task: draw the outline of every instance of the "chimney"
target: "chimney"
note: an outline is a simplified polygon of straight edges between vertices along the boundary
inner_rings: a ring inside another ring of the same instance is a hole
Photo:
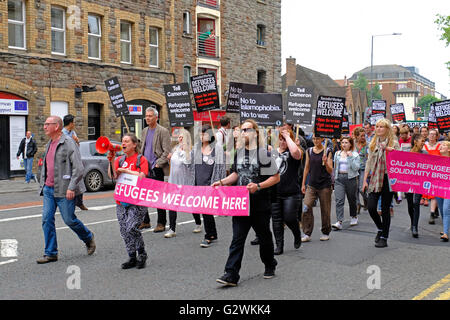
[[[291,86],[295,86],[296,84],[296,59],[291,57],[287,58],[286,59],[286,87]]]
[[[348,80],[345,74],[344,79],[344,86],[348,86]]]

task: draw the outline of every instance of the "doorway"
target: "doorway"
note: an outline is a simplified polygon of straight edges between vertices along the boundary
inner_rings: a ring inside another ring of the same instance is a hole
[[[100,137],[101,123],[101,112],[102,104],[96,103],[88,103],[88,140],[96,140]]]
[[[10,161],[9,157],[10,153],[9,140],[9,116],[0,116],[0,180],[9,178],[9,171]]]

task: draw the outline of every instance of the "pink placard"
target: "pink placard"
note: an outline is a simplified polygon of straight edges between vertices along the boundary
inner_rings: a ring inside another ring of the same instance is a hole
[[[249,193],[245,186],[222,187],[200,186],[186,186],[178,185],[146,178],[140,180],[137,176],[126,174],[121,174],[116,184],[115,188],[114,199],[118,201],[136,205],[157,208],[182,212],[217,215],[232,216],[249,216]]]
[[[450,199],[450,157],[447,157],[409,152],[399,151],[393,151],[387,153],[386,159],[389,179],[392,190],[402,192],[414,193]]]

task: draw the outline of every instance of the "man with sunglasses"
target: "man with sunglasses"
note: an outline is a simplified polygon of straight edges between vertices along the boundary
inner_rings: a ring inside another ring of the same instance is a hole
[[[94,236],[75,215],[75,196],[85,191],[84,183],[80,183],[82,180],[84,169],[79,150],[74,141],[62,133],[63,123],[62,119],[57,116],[49,116],[44,123],[44,132],[50,139],[45,149],[43,168],[41,172],[40,187],[40,195],[44,197],[43,204],[42,224],[44,235],[45,245],[44,256],[37,260],[38,265],[56,261],[58,260],[58,254],[55,221],[55,217],[56,207],[58,207],[64,222],[69,226],[86,245],[88,255],[92,255],[96,248]]]

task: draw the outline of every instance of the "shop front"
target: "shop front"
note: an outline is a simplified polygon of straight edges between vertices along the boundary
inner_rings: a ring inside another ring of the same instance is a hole
[[[16,156],[19,145],[21,141],[25,136],[27,125],[27,118],[29,110],[29,106],[28,101],[16,95],[0,91],[0,179],[8,179],[12,177],[24,175],[23,158],[17,159]]]

